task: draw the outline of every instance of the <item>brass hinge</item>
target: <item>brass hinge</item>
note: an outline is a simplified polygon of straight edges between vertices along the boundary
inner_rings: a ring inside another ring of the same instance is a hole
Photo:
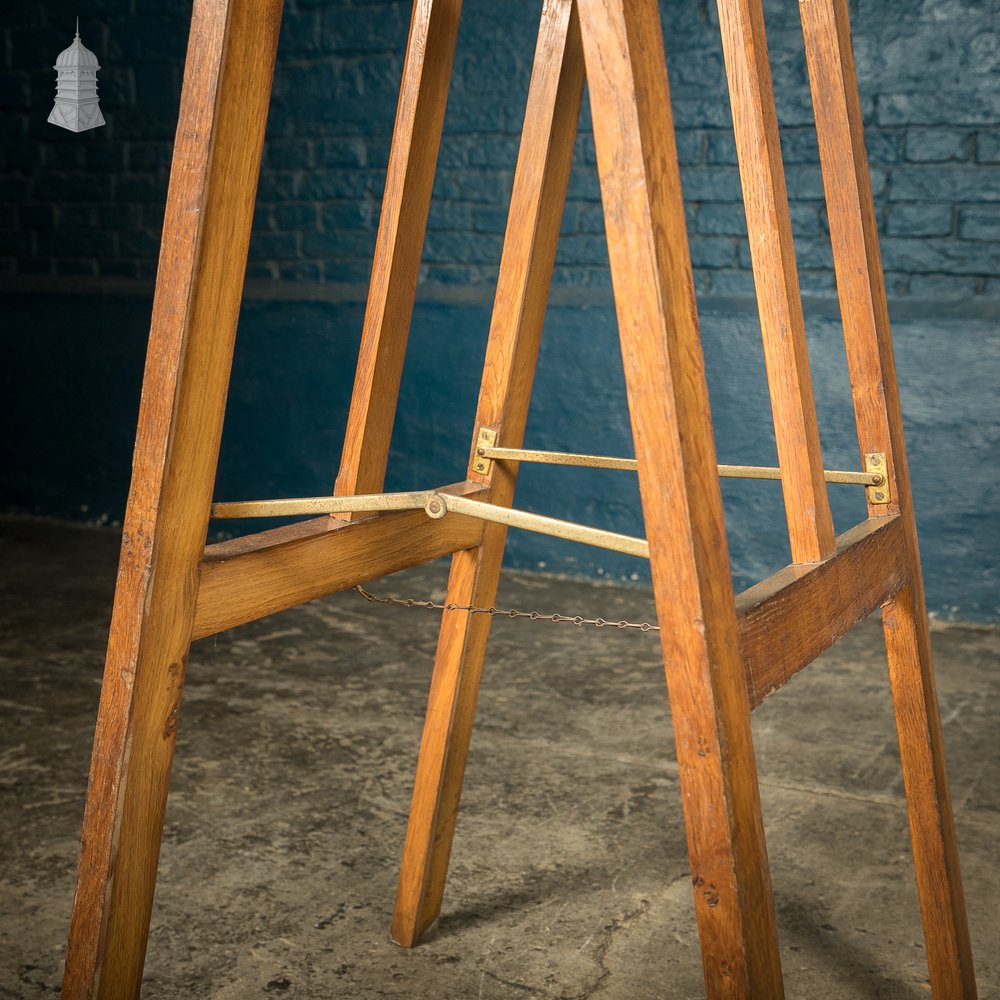
[[[473,471],[482,474],[488,474],[492,466],[492,460],[483,454],[484,450],[495,446],[497,438],[497,431],[482,426],[478,431],[476,446],[476,454],[473,463]]]
[[[866,472],[875,474],[881,477],[881,481],[866,488],[866,496],[870,505],[884,505],[891,502],[891,496],[886,457],[885,453],[865,453],[864,458]]]

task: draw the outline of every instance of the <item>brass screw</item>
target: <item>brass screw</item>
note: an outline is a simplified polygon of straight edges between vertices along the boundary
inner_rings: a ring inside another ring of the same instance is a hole
[[[884,501],[885,497],[884,492],[879,491],[874,494],[875,501]]]
[[[425,510],[428,516],[434,519],[439,519],[444,517],[447,513],[447,509],[444,502],[437,496],[429,498],[425,506]]]

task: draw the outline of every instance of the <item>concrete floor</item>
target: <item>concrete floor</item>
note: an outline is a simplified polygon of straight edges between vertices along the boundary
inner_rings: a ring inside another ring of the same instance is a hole
[[[494,626],[443,916],[434,938],[409,953],[389,943],[388,928],[437,623],[432,612],[372,606],[347,592],[196,644],[190,658],[146,969],[145,997],[434,998],[682,998],[703,996],[669,716],[655,635],[500,620]],[[876,621],[861,627],[753,715],[787,992],[789,998],[923,998],[929,995],[883,652]],[[58,992],[117,553],[117,533],[22,519],[0,521],[0,617],[4,633],[0,695],[0,998],[49,996]],[[981,997],[1000,997],[1000,632],[953,626],[935,631],[939,689]],[[503,581],[501,600],[519,607],[612,618],[652,616],[648,593],[512,574]],[[412,596],[441,595],[444,565],[405,573],[372,589]]]

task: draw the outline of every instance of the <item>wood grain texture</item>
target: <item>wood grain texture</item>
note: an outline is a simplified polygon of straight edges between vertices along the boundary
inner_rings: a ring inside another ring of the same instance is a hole
[[[543,8],[492,318],[476,422],[496,430],[501,446],[521,446],[564,203],[584,84],[579,28],[573,0],[550,0]],[[454,610],[443,615],[417,769],[392,927],[393,941],[412,947],[437,917],[441,906],[489,628],[489,617]],[[494,603],[506,534],[504,526],[487,523],[479,548],[455,554],[448,585],[447,601],[463,605],[489,606]],[[489,474],[477,474],[470,459],[470,477],[490,486],[492,503],[508,507],[513,499],[517,463],[493,463]]]
[[[871,517],[900,513],[904,530],[909,585],[884,608],[883,619],[932,992],[939,998],[974,998],[977,991],[944,753],[925,600],[892,343],[846,0],[799,0],[850,377],[861,452],[886,452],[893,503],[868,509]]]
[[[197,590],[198,567],[206,533],[280,21],[281,0],[195,0],[169,189],[116,595],[98,718],[62,995],[66,998],[132,998],[139,993],[180,700]]]
[[[578,0],[611,267],[653,581],[676,743],[706,990],[709,998],[781,998],[783,987],[750,724],[750,709],[739,650],[736,615],[694,291],[657,0]]]
[[[460,0],[415,0],[401,85],[365,315],[358,363],[339,472],[334,492],[338,496],[382,492],[431,196],[462,4]],[[333,517],[350,521],[360,515],[342,514]],[[356,10],[343,16],[373,16]]]
[[[327,515],[255,535],[207,546],[202,564],[192,639],[198,639],[337,591],[480,544],[483,531],[482,522],[455,514],[441,520],[431,520],[422,509],[388,513],[352,522],[340,521]],[[464,483],[440,489],[475,499],[486,492],[480,484]]]
[[[736,597],[741,650],[751,708],[758,705],[868,616],[905,585],[908,568],[901,521],[894,517],[868,519],[837,538],[835,553],[822,564],[789,566]]]
[[[835,537],[825,481],[781,151],[761,0],[719,0],[718,9],[754,276],[792,559],[796,563],[815,563],[828,557],[834,550]]]

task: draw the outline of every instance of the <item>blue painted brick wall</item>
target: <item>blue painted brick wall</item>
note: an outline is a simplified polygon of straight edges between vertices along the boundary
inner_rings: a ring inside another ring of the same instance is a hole
[[[133,0],[91,0],[80,33],[101,58],[100,89],[107,127],[77,135],[46,124],[54,89],[53,60],[71,39],[76,7],[65,0],[24,1],[5,11],[0,33],[0,305],[7,351],[0,369],[0,397],[15,416],[0,476],[0,508],[113,523],[124,511],[141,373],[191,0],[163,0],[152,10]],[[885,256],[930,608],[942,616],[1000,622],[1000,543],[995,464],[1000,428],[995,402],[1000,362],[1000,0],[856,0],[852,8],[873,181]],[[320,494],[331,488],[345,422],[409,17],[409,0],[287,0],[243,307],[217,485],[219,498]],[[468,447],[481,363],[541,0],[467,0],[387,481],[389,489],[422,488],[462,478]],[[714,0],[662,0],[673,100],[720,460],[773,465],[775,458]],[[589,119],[583,115],[527,439],[540,448],[625,454],[631,449]],[[825,461],[829,467],[853,467],[858,459],[835,305],[833,277],[796,0],[765,0],[794,230],[800,266]],[[520,476],[518,505],[631,534],[641,531],[634,479],[589,471],[529,469]],[[754,583],[789,559],[777,485],[727,482],[723,497],[736,586]],[[632,580],[646,571],[632,559],[514,532],[506,556],[517,566]],[[856,490],[830,490],[840,531],[864,515]]]
[[[54,87],[53,58],[70,41],[76,8],[67,2],[20,4],[5,12],[3,70],[0,80],[0,276],[61,276],[149,280],[154,273],[190,4],[168,0],[151,12],[120,0],[93,0],[83,17],[82,36],[101,58],[100,93],[108,127],[78,136],[46,124]],[[888,282],[891,295],[954,300],[1000,293],[1000,0],[856,0],[851,4],[862,95]],[[250,266],[251,278],[360,285],[367,281],[409,14],[406,0],[291,0],[286,4]],[[467,0],[424,260],[425,284],[489,288],[496,272],[539,7],[520,0]],[[672,0],[662,5],[694,260],[700,292],[728,296],[752,291],[715,7],[712,0]],[[804,292],[832,295],[833,280],[797,8],[792,0],[766,3],[773,68]],[[557,282],[574,287],[606,288],[608,283],[592,138],[585,112],[566,214]]]

